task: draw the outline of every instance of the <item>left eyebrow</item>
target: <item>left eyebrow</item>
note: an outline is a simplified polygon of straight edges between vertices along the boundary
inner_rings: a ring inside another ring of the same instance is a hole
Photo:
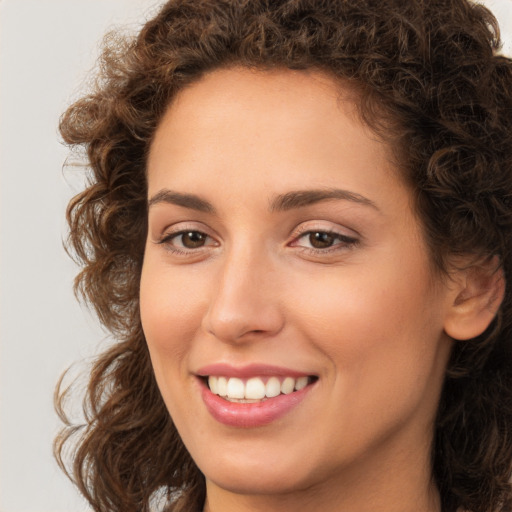
[[[270,203],[270,211],[286,211],[292,209],[308,206],[323,201],[335,199],[346,200],[370,207],[379,211],[379,209],[375,203],[369,199],[359,194],[349,191],[341,189],[321,189],[317,190],[303,190],[293,191],[280,195],[275,196]]]

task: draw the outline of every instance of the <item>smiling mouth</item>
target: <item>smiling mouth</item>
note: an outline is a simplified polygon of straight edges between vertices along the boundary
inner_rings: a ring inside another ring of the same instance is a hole
[[[243,379],[235,377],[215,376],[208,376],[203,379],[212,393],[230,402],[245,403],[251,403],[262,402],[280,395],[287,395],[303,389],[317,380],[317,376],[303,376],[296,378],[290,376],[284,377],[254,377],[247,379]]]

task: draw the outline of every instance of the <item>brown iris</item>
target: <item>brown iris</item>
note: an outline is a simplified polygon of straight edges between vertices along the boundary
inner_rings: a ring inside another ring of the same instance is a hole
[[[181,234],[181,240],[184,247],[191,249],[198,248],[204,246],[207,236],[203,233],[196,231],[188,231],[190,232],[185,232]]]
[[[309,236],[309,241],[312,247],[319,249],[327,248],[332,246],[336,238],[334,234],[326,232],[312,232]]]

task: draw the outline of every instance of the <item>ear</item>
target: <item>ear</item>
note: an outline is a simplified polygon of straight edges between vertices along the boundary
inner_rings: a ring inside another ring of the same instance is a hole
[[[477,264],[460,270],[456,270],[453,279],[455,286],[453,295],[454,299],[445,318],[444,331],[452,338],[458,340],[467,340],[475,337],[483,333],[493,320],[503,300],[505,291],[505,281],[503,271],[496,256],[481,264]]]

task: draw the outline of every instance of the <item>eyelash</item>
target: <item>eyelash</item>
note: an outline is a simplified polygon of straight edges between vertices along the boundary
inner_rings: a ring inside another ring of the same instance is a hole
[[[334,252],[340,252],[352,248],[360,242],[357,238],[348,236],[332,230],[324,229],[315,229],[307,228],[295,234],[295,235],[291,245],[298,247],[305,252],[316,255],[325,255]],[[297,244],[298,241],[313,234],[319,234],[332,236],[335,242],[340,242],[325,248],[305,247]]]
[[[324,255],[336,252],[347,250],[357,245],[360,241],[356,238],[347,236],[332,230],[307,228],[294,234],[293,241],[287,245],[292,247],[296,247],[302,252],[306,252],[313,255]],[[195,229],[183,229],[175,232],[165,234],[157,243],[164,246],[169,251],[179,256],[185,256],[193,254],[206,249],[210,245],[202,245],[196,248],[188,248],[182,249],[172,244],[172,241],[187,234],[194,234],[202,236],[213,241],[213,238],[202,231]],[[307,247],[299,245],[298,241],[308,236],[310,237],[316,234],[320,234],[333,237],[333,242],[339,242],[324,248]]]
[[[178,255],[190,255],[191,253],[199,251],[203,249],[208,246],[201,246],[195,249],[193,248],[188,248],[182,249],[171,244],[171,242],[175,239],[187,234],[198,234],[203,236],[207,239],[214,239],[207,234],[199,230],[195,229],[183,229],[178,231],[170,233],[165,234],[157,243],[165,246],[166,250]]]

